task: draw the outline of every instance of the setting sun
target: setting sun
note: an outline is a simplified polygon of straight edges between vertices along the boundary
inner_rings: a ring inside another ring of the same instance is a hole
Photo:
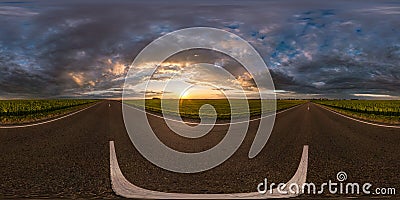
[[[190,99],[190,92],[191,91],[187,90],[185,91],[181,94],[179,98],[182,99]]]

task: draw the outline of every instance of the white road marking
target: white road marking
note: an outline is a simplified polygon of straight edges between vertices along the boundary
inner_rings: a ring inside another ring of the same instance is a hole
[[[207,124],[202,124],[195,122],[184,122],[185,124],[194,125],[206,125],[223,126],[235,124],[251,122],[259,120],[265,118],[277,115],[282,113],[304,105],[305,104],[300,104],[295,106],[294,106],[280,111],[274,114],[269,115],[258,118],[252,119],[247,121],[230,123],[231,122],[225,123]],[[180,123],[182,121],[166,118],[165,118],[162,116],[148,112],[145,112],[149,115],[166,120],[167,120]],[[133,109],[143,112],[144,111],[140,109],[128,104],[124,104],[121,102],[120,102],[121,104]]]
[[[400,126],[388,125],[378,124],[364,121],[350,117],[337,112],[320,105],[316,104],[314,104],[322,108],[338,115],[346,118],[352,120],[362,123],[375,126],[390,128],[400,128]]]
[[[277,114],[275,115],[280,114],[284,112],[288,111],[301,106],[305,104],[303,103],[304,104],[300,104],[286,109],[280,111],[276,113]]]
[[[288,192],[288,194],[280,194],[275,188],[271,195],[269,191],[265,194],[261,194],[257,192],[241,193],[217,194],[202,194],[180,193],[171,193],[148,190],[137,186],[129,182],[124,176],[121,171],[119,167],[115,150],[114,141],[110,141],[110,173],[112,188],[115,193],[120,196],[127,198],[155,199],[225,199],[256,199],[279,198],[284,198],[295,197],[303,193],[300,189],[300,193],[289,193],[288,186],[293,183],[297,183],[300,187],[306,182],[308,163],[308,145],[304,145],[300,163],[297,170],[294,176],[288,181],[286,186],[283,190]],[[255,184],[255,189],[257,187]]]
[[[88,109],[100,103],[97,103],[91,106],[77,111],[61,117],[54,119],[38,123],[23,125],[6,126],[0,126],[0,129],[5,129],[22,128],[29,127],[45,124],[59,120],[71,116]]]

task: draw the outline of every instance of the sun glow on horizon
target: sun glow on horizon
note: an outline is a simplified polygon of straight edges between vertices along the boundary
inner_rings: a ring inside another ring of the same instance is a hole
[[[191,99],[190,92],[191,91],[187,90],[185,91],[181,94],[179,98],[182,99]]]

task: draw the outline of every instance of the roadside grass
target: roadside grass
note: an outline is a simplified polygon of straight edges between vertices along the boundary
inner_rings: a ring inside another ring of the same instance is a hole
[[[204,107],[201,114],[205,117],[212,117],[214,113],[214,108],[217,115],[217,119],[222,120],[231,119],[231,114],[233,118],[241,118],[250,114],[250,117],[254,117],[261,116],[262,110],[267,113],[273,111],[272,100],[262,100],[265,105],[263,109],[261,105],[261,100],[257,99],[251,99],[247,100],[237,99],[230,100],[232,107],[232,114],[229,101],[226,99],[182,99],[178,101],[178,106],[175,105],[176,100],[167,99],[163,100],[163,111],[161,108],[161,99],[148,99],[144,100],[128,100],[123,102],[130,105],[143,108],[144,104],[146,111],[158,114],[164,113],[166,115],[178,116],[178,111],[174,107],[179,107],[179,115],[183,118],[196,119],[200,119],[199,112],[200,108],[207,103],[213,107]],[[278,111],[302,104],[308,102],[305,100],[277,100],[276,106]],[[248,111],[247,107],[248,104]]]
[[[57,100],[0,100],[0,125],[14,125],[31,123],[50,119],[65,115],[84,108],[94,104],[100,100],[93,100],[71,99],[59,99]]]
[[[400,124],[400,100],[314,100],[313,102],[327,107],[333,110],[342,114],[367,121],[388,124],[393,124],[397,125]]]

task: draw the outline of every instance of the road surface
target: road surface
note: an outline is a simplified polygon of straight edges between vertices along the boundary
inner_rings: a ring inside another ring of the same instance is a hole
[[[375,187],[393,187],[400,191],[399,171],[400,161],[400,129],[386,128],[360,123],[335,114],[311,103],[305,104],[277,115],[273,132],[262,152],[256,158],[248,159],[248,152],[257,128],[257,121],[252,122],[245,140],[237,152],[223,164],[211,170],[195,174],[179,174],[160,169],[142,157],[133,146],[126,132],[123,121],[120,102],[114,101],[104,101],[93,107],[66,118],[49,123],[31,127],[11,129],[0,129],[0,198],[39,197],[64,198],[118,198],[111,188],[109,154],[109,141],[114,141],[116,152],[121,170],[127,179],[136,185],[147,189],[166,192],[209,193],[255,192],[258,184],[267,178],[269,182],[284,183],[292,177],[298,166],[304,145],[309,145],[309,159],[307,181],[320,184],[329,180],[336,181],[336,175],[340,170],[347,173],[349,182],[370,183]],[[213,146],[221,140],[227,127],[217,126],[210,134],[198,139],[186,139],[170,132],[160,118],[149,116],[150,121],[161,141],[174,149],[187,152],[200,152]],[[316,197],[326,197],[339,196],[326,193]],[[311,196],[304,195],[299,198],[306,198]]]

